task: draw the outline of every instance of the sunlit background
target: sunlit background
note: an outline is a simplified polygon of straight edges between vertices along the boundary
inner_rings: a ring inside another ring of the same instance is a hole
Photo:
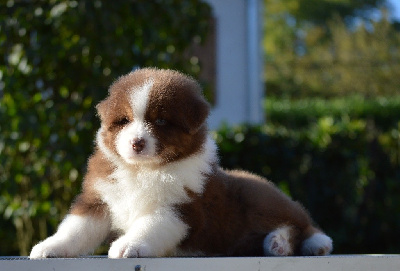
[[[262,60],[263,89],[262,110],[264,123],[220,123],[212,133],[218,144],[223,167],[246,169],[264,176],[275,182],[283,191],[306,206],[315,220],[334,239],[335,253],[400,253],[400,112],[400,0],[260,0],[263,21]],[[220,101],[215,99],[218,90],[215,54],[215,35],[229,34],[215,31],[218,20],[210,3],[197,0],[77,1],[61,0],[23,1],[0,1],[0,255],[28,255],[33,244],[53,233],[80,188],[86,161],[93,149],[94,134],[99,125],[93,106],[106,95],[108,86],[120,75],[139,67],[151,66],[178,69],[199,79],[210,102],[216,106]],[[222,99],[231,100],[230,94]]]

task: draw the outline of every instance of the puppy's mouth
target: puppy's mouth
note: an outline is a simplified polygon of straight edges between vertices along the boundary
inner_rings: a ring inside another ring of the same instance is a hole
[[[149,146],[149,142],[148,142],[143,138],[136,138],[129,141],[129,147],[130,149],[125,152],[125,155],[122,155],[125,161],[130,164],[151,163],[158,163],[160,162],[160,158],[153,152]]]
[[[135,155],[131,155],[128,157],[123,157],[127,164],[157,164],[161,163],[161,162],[160,158],[157,157],[152,155],[146,154],[133,154]]]

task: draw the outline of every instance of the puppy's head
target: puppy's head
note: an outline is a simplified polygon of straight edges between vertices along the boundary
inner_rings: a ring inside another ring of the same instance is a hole
[[[97,142],[100,149],[110,158],[121,160],[129,164],[157,163],[159,164],[174,161],[188,156],[199,151],[206,139],[207,128],[205,122],[209,112],[209,106],[201,94],[201,89],[196,81],[178,72],[170,70],[146,69],[141,69],[121,77],[110,87],[109,96],[97,105],[98,114],[101,120],[101,128],[98,134]]]

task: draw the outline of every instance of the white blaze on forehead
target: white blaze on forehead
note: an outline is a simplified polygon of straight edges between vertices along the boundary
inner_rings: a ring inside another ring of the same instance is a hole
[[[116,149],[119,155],[129,164],[140,162],[158,162],[156,155],[156,140],[152,134],[148,125],[145,121],[145,115],[148,105],[149,96],[155,80],[151,78],[145,81],[141,86],[137,86],[131,89],[129,100],[132,109],[133,117],[133,121],[123,128],[118,134],[116,138]],[[144,140],[145,144],[143,149],[138,154],[132,147],[132,142],[139,139]]]
[[[149,97],[150,92],[155,81],[151,78],[147,79],[143,85],[139,87],[132,89],[132,91],[130,99],[130,103],[132,107],[134,118],[143,121],[144,119]]]

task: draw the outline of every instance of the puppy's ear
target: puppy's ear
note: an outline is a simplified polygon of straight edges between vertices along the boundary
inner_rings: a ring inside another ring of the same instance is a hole
[[[96,105],[97,114],[102,122],[104,121],[106,114],[107,116],[108,105],[108,101],[107,99],[102,101]]]
[[[184,128],[186,132],[192,135],[197,133],[202,126],[205,125],[206,120],[208,116],[210,110],[210,106],[206,100],[201,95],[197,94],[190,97],[191,99],[182,105],[184,113],[182,116],[182,121]]]

